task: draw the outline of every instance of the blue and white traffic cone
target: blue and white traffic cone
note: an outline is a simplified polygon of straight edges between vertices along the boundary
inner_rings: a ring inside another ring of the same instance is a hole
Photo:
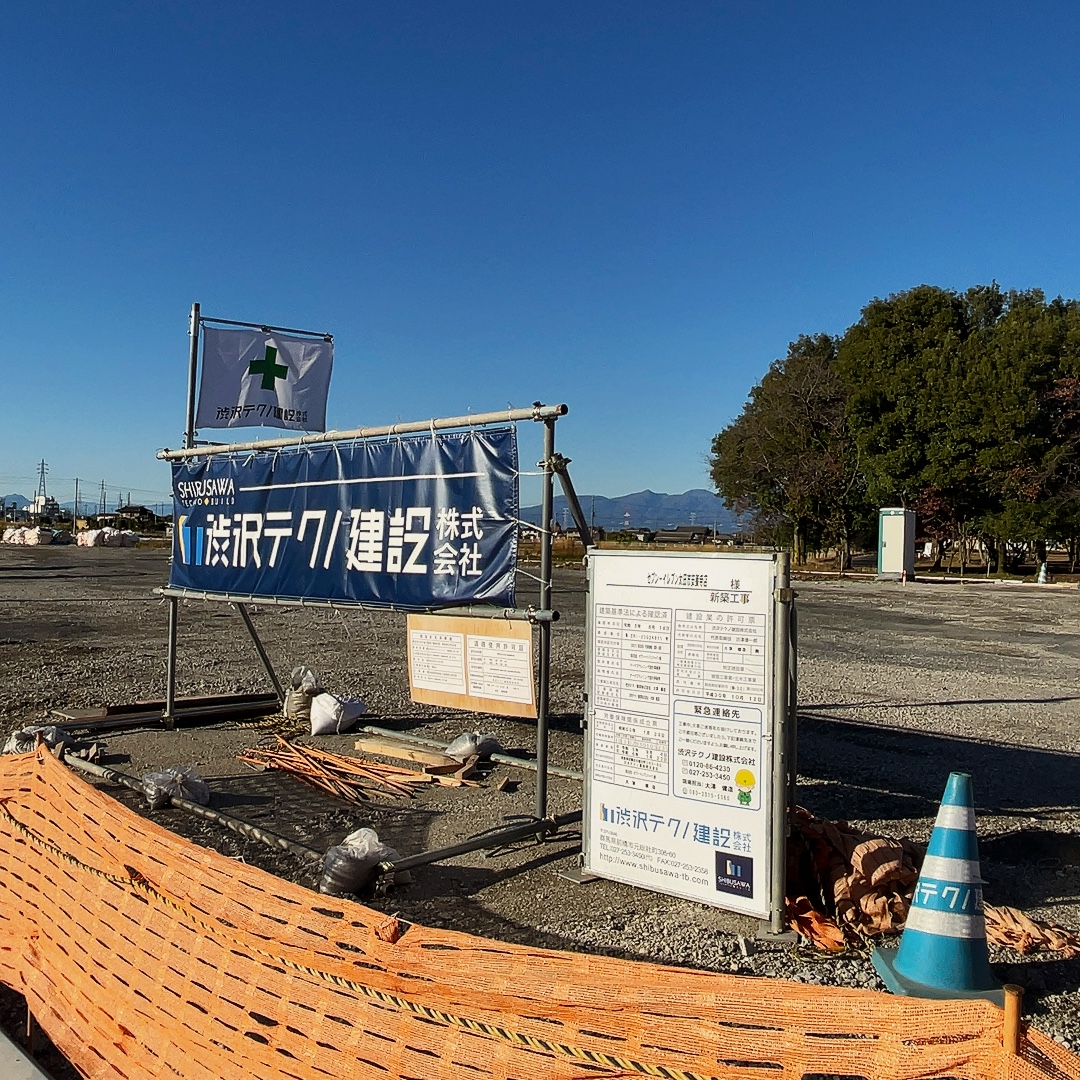
[[[875,949],[872,964],[893,994],[926,998],[985,998],[1003,1007],[1004,991],[990,971],[976,833],[970,773],[950,773],[898,949]]]

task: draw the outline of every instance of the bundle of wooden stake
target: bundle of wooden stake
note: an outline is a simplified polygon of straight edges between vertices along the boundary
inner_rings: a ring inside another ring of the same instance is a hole
[[[249,765],[286,772],[308,785],[350,802],[357,803],[379,798],[413,797],[413,785],[439,782],[438,777],[396,766],[377,763],[369,760],[338,754],[302,744],[292,743],[277,735],[277,747],[248,748],[237,755],[239,760]]]

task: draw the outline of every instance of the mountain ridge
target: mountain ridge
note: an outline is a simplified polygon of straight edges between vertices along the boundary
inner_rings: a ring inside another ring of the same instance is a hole
[[[707,489],[697,488],[679,494],[657,493],[648,489],[615,497],[578,495],[588,523],[611,530],[627,527],[654,529],[693,524],[715,527],[720,532],[736,531],[740,523],[738,515],[728,509],[717,495]],[[553,515],[558,522],[572,526],[572,518],[564,496],[557,494],[553,502]],[[520,514],[522,520],[535,524],[541,524],[541,506],[522,507]]]

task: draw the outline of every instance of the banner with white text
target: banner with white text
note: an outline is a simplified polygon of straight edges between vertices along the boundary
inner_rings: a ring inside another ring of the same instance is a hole
[[[513,606],[517,552],[518,474],[516,431],[506,428],[293,448],[272,452],[226,454],[173,464],[174,536],[170,586],[211,594],[286,599],[309,599],[419,610],[469,603]]]

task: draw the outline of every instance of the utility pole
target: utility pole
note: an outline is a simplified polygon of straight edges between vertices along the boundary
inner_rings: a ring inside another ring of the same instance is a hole
[[[74,494],[72,518],[72,527],[73,531],[77,528],[78,510],[79,486],[79,478],[76,476],[74,483]]]

